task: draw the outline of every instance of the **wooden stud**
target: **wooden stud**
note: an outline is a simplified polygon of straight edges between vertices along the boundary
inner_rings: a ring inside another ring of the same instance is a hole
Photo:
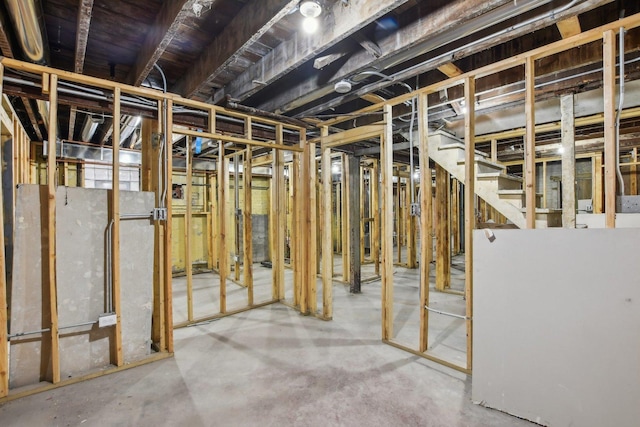
[[[244,284],[247,289],[248,306],[252,306],[254,302],[253,271],[253,242],[252,213],[252,153],[251,148],[247,148],[244,155],[243,179],[244,199],[243,222],[244,251],[243,256],[243,274]],[[248,118],[247,120],[250,129],[252,119]]]
[[[372,256],[374,264],[375,274],[380,276],[380,206],[379,187],[380,183],[379,166],[378,160],[374,160],[371,172],[371,197],[372,215],[373,221],[371,225],[370,224],[371,245],[373,249],[373,254]]]
[[[119,87],[114,90],[113,111],[113,125],[112,148],[113,152],[112,173],[111,207],[112,235],[111,275],[112,281],[113,305],[116,317],[114,344],[112,348],[112,356],[115,366],[121,366],[124,364],[122,341],[121,301],[120,294],[120,205],[119,186],[120,182],[119,178],[120,164],[119,158],[120,138],[120,113],[121,109],[120,100],[121,92]]]
[[[346,248],[348,252],[349,264],[348,276],[350,287],[350,293],[361,293],[361,258],[360,253],[362,236],[360,232],[362,220],[361,220],[360,200],[361,196],[360,191],[360,159],[350,154],[347,159],[347,169],[348,173],[344,177],[345,185],[348,189],[349,198],[348,205],[348,237],[349,246]]]
[[[317,262],[318,258],[317,245],[317,226],[316,222],[317,212],[317,193],[316,189],[317,181],[317,170],[315,156],[316,148],[316,144],[310,142],[305,144],[305,152],[304,156],[305,164],[304,168],[305,174],[304,182],[306,195],[302,199],[307,201],[306,220],[305,218],[308,236],[306,263],[307,263],[305,281],[308,287],[308,311],[313,314],[317,312]],[[301,140],[306,142],[306,132],[304,129],[301,133]]]
[[[475,227],[474,205],[475,189],[475,104],[475,77],[466,77],[464,89],[467,110],[465,117],[465,233],[465,298],[466,308],[467,356],[467,368],[470,372],[472,368],[472,347],[473,327],[472,323],[473,313],[473,231]]]
[[[323,317],[327,319],[332,318],[333,261],[332,236],[332,218],[331,214],[332,208],[332,190],[331,153],[329,148],[325,148],[322,144],[322,157],[321,162],[323,206],[324,211],[322,229],[323,229],[322,244],[322,275],[323,297]],[[328,135],[328,127],[321,127],[321,134],[323,137]]]
[[[629,195],[638,195],[638,181],[637,172],[638,152],[637,147],[633,147],[631,155],[631,160],[633,164],[629,168],[629,178],[630,182],[629,189]]]
[[[535,163],[535,59],[528,56],[525,65],[525,84],[526,88],[525,101],[526,128],[524,162],[526,216],[526,226],[531,229],[535,228],[536,206],[536,186]]]
[[[604,212],[603,195],[603,158],[602,153],[596,153],[592,161],[592,167],[593,187],[592,191],[593,201],[593,214],[600,214]]]
[[[542,208],[547,208],[547,162],[545,158],[541,163],[542,163]]]
[[[360,230],[359,232],[361,237],[359,242],[360,246],[360,266],[365,262],[365,214],[366,210],[365,209],[366,191],[364,175],[365,167],[361,164],[359,164],[359,182],[359,207],[360,215],[359,222]]]
[[[459,196],[460,184],[458,180],[452,177],[451,184],[451,223],[452,245],[452,253],[457,254],[461,252],[460,247],[460,203]]]
[[[491,140],[491,160],[493,163],[497,163],[497,138],[496,140],[495,138]]]
[[[186,209],[184,223],[185,263],[186,282],[187,292],[187,315],[188,321],[193,321],[194,317],[193,298],[193,276],[192,267],[193,263],[192,258],[191,238],[192,230],[192,205],[193,173],[192,169],[193,157],[193,152],[191,148],[192,137],[187,137],[186,140],[186,190],[185,197]]]
[[[416,223],[417,217],[412,215],[411,214],[411,186],[410,182],[407,182],[405,193],[405,217],[407,226],[406,231],[407,253],[407,267],[413,269],[417,267],[416,235]],[[409,176],[408,181],[414,180],[413,171],[409,171]],[[415,200],[415,194],[413,196]]]
[[[418,122],[420,181],[421,194],[420,203],[420,243],[421,247],[419,264],[420,270],[420,331],[419,350],[421,353],[426,351],[428,347],[428,312],[425,307],[429,306],[429,292],[430,262],[432,255],[432,240],[431,236],[432,222],[432,174],[429,165],[428,126],[428,96],[425,94],[419,96],[418,101]]]
[[[436,163],[436,228],[436,290],[443,291],[450,287],[451,273],[451,250],[449,224],[449,182],[450,180],[448,172]]]
[[[152,333],[152,342],[158,345],[159,349],[165,349],[165,326],[163,321],[164,305],[163,272],[164,255],[161,249],[161,245],[164,240],[164,229],[159,221],[154,221],[154,251],[153,294]],[[148,119],[144,119],[142,123],[142,154],[141,177],[141,190],[155,192],[155,205],[159,206],[161,196],[158,183],[161,172],[158,167],[158,161],[160,154],[160,143],[154,139],[154,133],[160,135],[160,122]],[[158,103],[158,111],[161,111],[161,103]]]
[[[616,224],[616,162],[617,164],[615,119],[616,111],[615,99],[616,97],[616,48],[615,44],[616,38],[614,30],[608,30],[603,35],[603,80],[604,102],[604,157],[605,167],[604,171],[605,185],[605,224],[606,228],[615,228]]]
[[[171,251],[172,231],[172,205],[171,200],[172,178],[172,147],[171,143],[172,139],[173,121],[173,101],[170,99],[166,99],[163,104],[164,114],[166,117],[166,122],[163,127],[168,130],[164,138],[166,162],[165,167],[165,180],[164,184],[166,192],[167,201],[165,207],[167,210],[167,219],[164,223],[164,240],[163,244],[164,258],[164,272],[163,276],[164,290],[164,317],[166,338],[165,336],[166,351],[173,353],[174,345],[173,338],[172,273],[172,255]]]
[[[60,361],[57,304],[56,250],[56,150],[58,95],[57,89],[58,83],[58,75],[53,75],[47,80],[49,91],[49,118],[47,172],[48,204],[47,227],[47,237],[48,259],[46,263],[49,298],[50,320],[51,352],[52,382],[55,384],[60,382]]]
[[[350,230],[349,215],[350,208],[349,206],[351,197],[348,182],[348,177],[350,173],[349,165],[347,160],[347,156],[345,153],[341,153],[340,159],[341,157],[342,170],[340,182],[342,190],[341,208],[341,241],[342,263],[342,279],[345,283],[349,281],[350,262],[351,261],[349,255],[350,241],[349,228]]]
[[[383,340],[390,340],[393,336],[393,177],[393,128],[392,124],[393,120],[392,106],[386,104],[384,108],[385,120],[384,133],[381,139],[381,160],[382,182],[381,188],[382,198],[381,226],[382,246],[382,257],[381,261],[382,269],[381,273],[382,285],[382,336]]]
[[[225,156],[225,151],[224,144],[221,140],[218,144],[218,168],[217,172],[218,176],[218,239],[219,261],[218,273],[220,285],[219,292],[219,309],[220,313],[226,313],[226,282],[228,274],[229,252],[228,254],[226,237],[227,233],[226,218],[227,213],[226,208],[226,195],[229,183],[228,178],[228,162]]]
[[[396,190],[394,200],[395,206],[394,210],[395,214],[394,216],[395,230],[395,239],[397,251],[397,263],[402,265],[402,240],[404,236],[402,228],[402,223],[403,216],[401,210],[401,181],[400,174],[398,168],[394,168],[394,174],[397,178],[397,182],[395,186]]]
[[[574,116],[574,97],[572,93],[561,97],[562,145],[563,149],[562,156],[562,206],[563,228],[575,228],[576,224],[576,196],[575,185],[576,181],[575,168],[575,139]],[[546,174],[544,178],[546,182]]]
[[[300,307],[302,289],[301,282],[302,278],[301,274],[300,263],[301,259],[300,255],[300,215],[301,203],[299,191],[300,173],[300,157],[298,153],[294,153],[289,175],[289,184],[291,199],[292,199],[290,239],[290,262],[293,269],[294,277],[293,285],[294,293],[294,306]]]
[[[240,152],[236,152],[232,155],[234,170],[233,174],[234,184],[234,204],[233,202],[234,207],[232,217],[234,240],[234,279],[237,284],[240,280],[240,263],[241,237],[240,218],[239,214],[240,206],[239,191],[240,182],[239,178],[240,174],[239,168],[240,160]],[[230,168],[227,166],[227,173],[230,173]],[[228,178],[226,182],[231,182]],[[229,158],[225,161],[230,162]]]
[[[7,396],[9,392],[9,366],[8,343],[8,327],[7,296],[6,269],[5,244],[0,244],[0,398]],[[3,89],[4,66],[0,63],[0,97],[2,97]],[[0,224],[4,224],[4,198],[0,197]],[[0,227],[0,242],[5,242],[4,231],[4,227]],[[0,172],[0,188],[3,188],[2,175]],[[0,164],[3,164],[2,153],[0,149]]]
[[[275,218],[274,236],[273,240],[275,249],[272,253],[272,269],[274,286],[276,286],[276,297],[273,299],[282,300],[285,296],[284,269],[284,251],[286,218],[284,209],[285,205],[284,158],[283,150],[274,150],[272,154],[274,163],[272,170],[272,190],[273,192],[271,213]],[[276,125],[276,143],[281,144],[283,140],[283,125]]]

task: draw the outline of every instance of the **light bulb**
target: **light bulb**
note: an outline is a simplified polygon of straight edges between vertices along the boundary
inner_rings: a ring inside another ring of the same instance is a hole
[[[303,29],[306,33],[311,34],[317,31],[319,24],[317,19],[312,17],[308,17],[303,20],[302,25]]]

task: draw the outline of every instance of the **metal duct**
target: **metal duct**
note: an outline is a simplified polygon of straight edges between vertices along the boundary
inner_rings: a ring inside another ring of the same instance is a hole
[[[10,17],[15,29],[25,57],[30,61],[36,63],[45,63],[44,51],[43,34],[38,19],[38,15],[35,0],[6,0],[6,5],[9,11]]]

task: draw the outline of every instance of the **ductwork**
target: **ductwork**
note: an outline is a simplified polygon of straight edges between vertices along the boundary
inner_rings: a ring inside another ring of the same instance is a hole
[[[6,0],[5,3],[22,49],[26,59],[32,62],[42,64],[46,62],[44,47],[44,40],[43,33],[38,18],[39,15],[35,0]]]

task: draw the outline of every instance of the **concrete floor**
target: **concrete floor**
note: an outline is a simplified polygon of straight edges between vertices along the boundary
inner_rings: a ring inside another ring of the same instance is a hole
[[[0,425],[5,426],[30,426],[41,425],[64,426],[86,425],[105,426],[190,425],[276,426],[287,425],[321,426],[334,425],[354,426],[391,425],[441,426],[522,426],[534,424],[470,403],[471,378],[452,370],[384,344],[380,340],[380,285],[378,281],[365,284],[361,295],[349,295],[347,285],[336,283],[334,287],[334,321],[328,322],[300,315],[279,303],[211,322],[175,331],[175,357],[126,371],[24,398],[0,406]],[[396,340],[412,347],[417,347],[417,271],[395,267],[395,317]],[[431,316],[430,351],[455,361],[464,357],[464,326],[462,321],[442,316]],[[457,295],[432,293],[431,304],[452,310],[464,309],[464,301]],[[452,288],[459,287],[465,276],[454,268]]]

